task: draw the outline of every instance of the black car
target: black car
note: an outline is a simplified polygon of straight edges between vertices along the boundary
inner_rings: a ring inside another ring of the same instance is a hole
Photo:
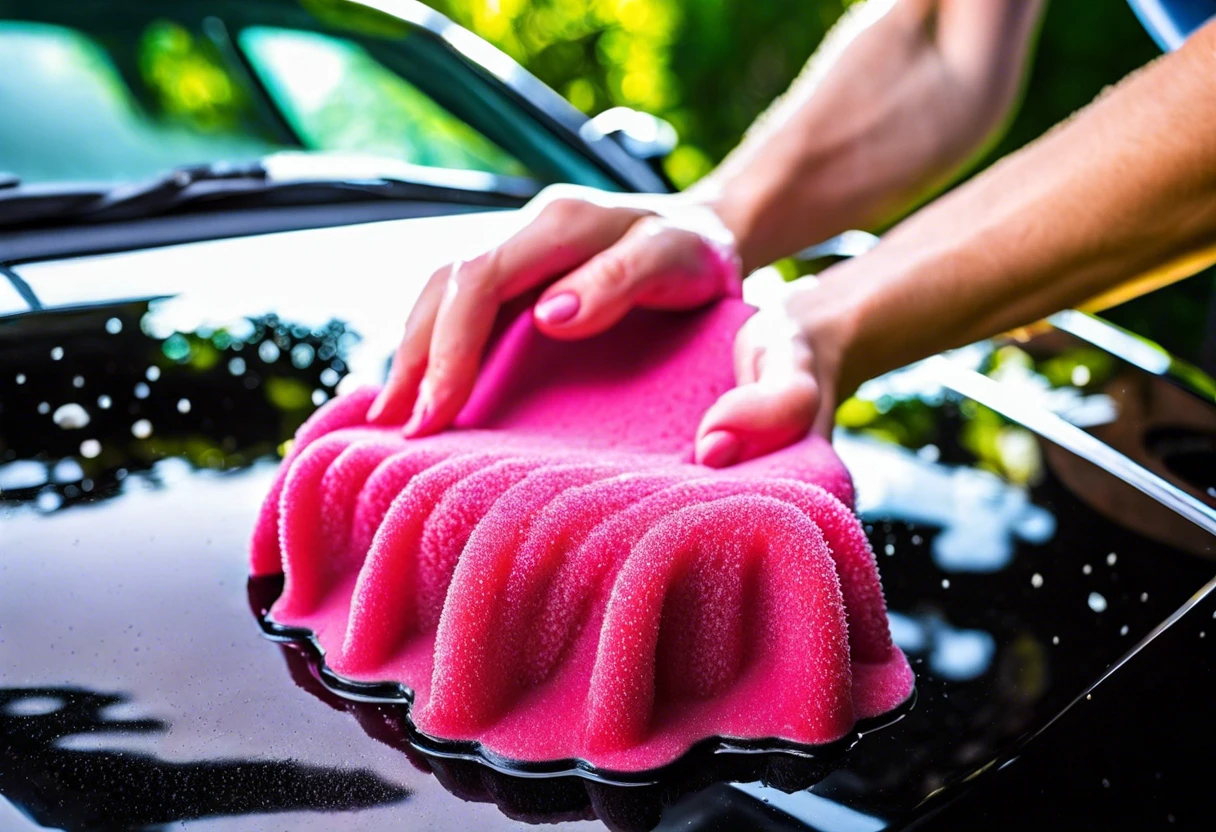
[[[510,231],[515,208],[547,183],[568,182],[632,192],[667,188],[654,162],[664,132],[643,116],[589,122],[500,53],[417,3],[332,0],[192,0],[176,3],[0,0],[0,168],[10,173],[0,192],[0,829],[495,829],[537,824],[623,829],[816,829],[1212,828],[1206,792],[1216,728],[1209,692],[1216,683],[1216,383],[1201,369],[1095,316],[1066,311],[1039,331],[959,349],[869,383],[840,409],[836,445],[857,479],[860,512],[881,565],[893,634],[916,670],[916,699],[896,716],[832,748],[744,755],[692,754],[651,777],[623,785],[580,773],[535,778],[470,757],[420,750],[399,707],[336,692],[305,645],[266,639],[258,623],[277,587],[248,579],[248,535],[285,443],[314,408],[353,384],[381,379],[407,308],[431,268]]]

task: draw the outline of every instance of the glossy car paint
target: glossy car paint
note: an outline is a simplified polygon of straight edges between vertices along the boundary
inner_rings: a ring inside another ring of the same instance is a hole
[[[1017,817],[1134,820],[1201,829],[1206,809],[1197,782],[1205,768],[1180,754],[1216,738],[1200,687],[1213,677],[1210,585],[1216,544],[1204,517],[1216,500],[1166,465],[1133,464],[1116,475],[1060,445],[1078,441],[1068,430],[1047,440],[1006,420],[1042,466],[1027,488],[977,467],[967,436],[978,405],[940,384],[941,369],[898,374],[868,392],[874,400],[929,425],[932,441],[915,450],[869,435],[841,434],[837,443],[858,479],[860,505],[882,569],[895,636],[915,663],[918,699],[902,720],[861,737],[850,749],[809,759],[779,755],[729,761],[694,759],[650,787],[611,787],[577,778],[520,779],[465,761],[432,759],[411,750],[394,709],[336,698],[317,681],[305,656],[261,636],[246,575],[246,539],[280,445],[311,408],[338,388],[381,375],[406,309],[429,267],[510,231],[512,214],[480,214],[305,231],[16,266],[41,308],[0,321],[0,575],[0,711],[3,722],[0,828],[136,828],[166,825],[255,829],[508,828],[539,822],[621,827],[874,829],[979,823],[1019,828]],[[1085,435],[1143,436],[1165,424],[1150,405],[1178,393],[1168,379],[1115,359],[1104,377],[1071,390],[1071,409],[1004,378],[989,408],[1079,418],[1079,403],[1108,408]],[[1023,347],[1040,366],[1085,345],[1057,331]],[[1148,484],[1182,499],[1197,521],[1187,520],[1136,488]],[[986,360],[982,350],[952,357],[956,386]],[[1199,425],[1213,409],[1189,393]],[[1178,624],[1156,630],[1189,603]]]

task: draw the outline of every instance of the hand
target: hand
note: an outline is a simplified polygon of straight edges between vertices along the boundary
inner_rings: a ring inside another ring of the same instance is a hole
[[[386,384],[369,411],[368,420],[376,424],[400,424],[407,436],[422,436],[441,430],[453,421],[472,392],[482,354],[500,306],[513,298],[552,281],[533,308],[538,329],[555,339],[580,339],[602,332],[620,320],[631,308],[688,309],[740,292],[741,276],[732,234],[711,209],[680,196],[633,197],[565,186],[547,189],[525,209],[534,215],[524,228],[497,247],[469,261],[450,264],[433,273],[409,317]]]
[[[734,347],[735,376],[738,386],[724,394],[706,413],[696,433],[695,461],[715,468],[728,466],[769,453],[804,437],[810,429],[829,437],[833,425],[837,394],[837,381],[843,352],[846,317],[832,314],[815,279],[807,277],[789,286],[783,302],[775,307],[763,309],[747,321],[737,334]]]

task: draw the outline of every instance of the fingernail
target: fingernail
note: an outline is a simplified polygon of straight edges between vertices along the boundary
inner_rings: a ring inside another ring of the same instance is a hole
[[[707,434],[697,443],[696,454],[701,464],[713,468],[720,468],[732,465],[738,461],[742,451],[742,444],[733,432],[722,430],[715,430]]]
[[[571,292],[563,292],[546,299],[537,304],[534,311],[535,317],[543,323],[553,325],[561,324],[570,320],[578,313],[580,306],[579,296]]]

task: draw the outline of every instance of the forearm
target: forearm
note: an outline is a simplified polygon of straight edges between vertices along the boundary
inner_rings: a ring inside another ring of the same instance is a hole
[[[981,4],[968,0],[873,0],[855,9],[832,33],[789,92],[753,128],[739,148],[692,193],[695,198],[710,200],[737,238],[746,271],[762,265],[848,228],[877,226],[894,218],[952,177],[997,130],[1015,100],[1040,2]]]
[[[918,358],[1034,321],[1057,310],[1078,304],[1121,282],[1216,242],[1216,86],[1216,29],[1209,24],[1183,48],[1134,75],[1064,125],[895,227],[873,252],[827,271],[816,290],[800,293],[798,313],[809,328],[833,328],[844,352],[842,388]]]

